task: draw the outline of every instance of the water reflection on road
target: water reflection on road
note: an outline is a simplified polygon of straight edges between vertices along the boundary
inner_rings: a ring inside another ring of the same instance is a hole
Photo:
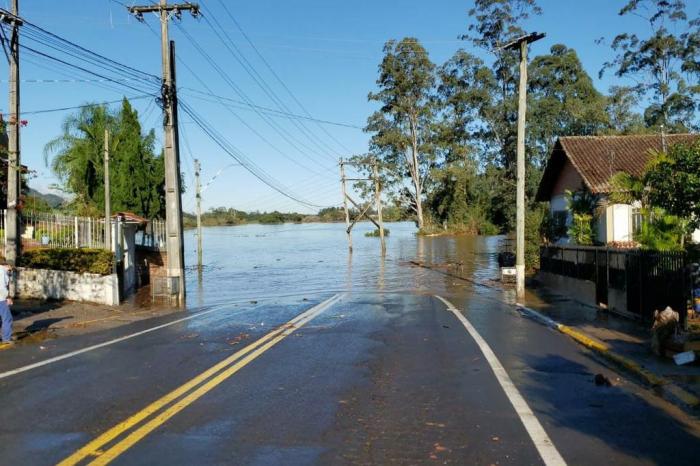
[[[413,222],[386,224],[391,234],[387,239],[387,254],[382,258],[378,239],[363,236],[374,227],[366,223],[357,225],[353,233],[354,249],[352,255],[348,253],[343,224],[311,224],[249,225],[230,227],[210,227],[204,229],[204,267],[200,276],[193,266],[187,268],[188,305],[196,307],[224,302],[278,298],[300,298],[340,291],[361,291],[437,293],[453,294],[457,288],[477,293],[487,290],[469,281],[488,282],[498,276],[496,258],[498,237],[418,237]],[[196,243],[193,229],[186,232],[186,264],[196,264]]]

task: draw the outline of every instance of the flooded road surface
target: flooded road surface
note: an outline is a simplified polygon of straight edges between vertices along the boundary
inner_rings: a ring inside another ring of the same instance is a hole
[[[498,237],[417,237],[414,223],[387,223],[390,234],[387,238],[387,255],[381,259],[379,238],[365,237],[364,233],[374,230],[373,224],[359,223],[353,231],[353,255],[348,254],[344,224],[307,224],[257,225],[205,228],[203,236],[204,248],[204,268],[200,278],[196,271],[196,242],[194,229],[186,232],[186,249],[188,305],[196,307],[224,302],[308,295],[328,292],[374,290],[385,292],[430,292],[442,291],[452,286],[450,278],[416,266],[410,261],[440,265],[442,272],[456,272],[468,278],[489,279],[498,276],[494,253],[498,242]]]
[[[510,303],[510,291],[494,287],[496,238],[416,238],[410,224],[392,224],[386,258],[380,258],[378,240],[355,234],[355,251],[349,260],[342,225],[252,226],[206,230],[206,265],[200,280],[194,269],[188,274],[189,310],[98,333],[56,340],[44,348],[24,346],[0,355],[0,463],[5,464],[249,464],[253,465],[400,464],[548,464],[695,464],[700,453],[697,422],[605,367],[567,337],[520,316]],[[612,387],[595,386],[594,376],[601,373],[614,382]]]

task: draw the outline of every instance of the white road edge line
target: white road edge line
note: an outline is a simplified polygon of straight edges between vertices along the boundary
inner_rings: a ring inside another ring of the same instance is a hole
[[[521,394],[516,387],[493,351],[488,344],[460,311],[451,303],[440,296],[435,295],[460,321],[477,344],[485,357],[498,381],[519,417],[534,444],[544,463],[548,466],[566,466],[566,463]]]
[[[222,304],[211,309],[204,311],[179,319],[134,333],[100,343],[64,354],[41,361],[14,369],[0,373],[0,380],[21,373],[51,364],[108,346],[146,334],[189,320],[218,311],[230,305],[228,304]],[[338,294],[326,301],[327,302],[342,296]],[[324,305],[320,303],[316,306]],[[298,316],[293,320],[298,320]]]

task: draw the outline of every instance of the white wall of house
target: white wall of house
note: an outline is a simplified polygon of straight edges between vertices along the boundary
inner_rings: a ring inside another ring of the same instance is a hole
[[[692,241],[695,243],[700,244],[700,229],[698,229],[694,231],[692,235]]]
[[[632,206],[627,204],[614,204],[607,207],[607,208],[611,213],[611,219],[606,243],[613,242],[627,242],[633,240],[632,217]]]

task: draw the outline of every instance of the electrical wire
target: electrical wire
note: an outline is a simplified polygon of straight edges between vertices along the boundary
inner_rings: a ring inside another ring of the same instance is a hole
[[[321,130],[340,147],[346,152],[352,152],[351,150],[336,138],[322,126],[321,126],[319,121],[311,117],[311,114],[297,97],[280,77],[268,61],[248,35],[226,5],[223,0],[218,0],[218,1],[233,23],[269,71],[304,113],[307,117],[316,122]]]

